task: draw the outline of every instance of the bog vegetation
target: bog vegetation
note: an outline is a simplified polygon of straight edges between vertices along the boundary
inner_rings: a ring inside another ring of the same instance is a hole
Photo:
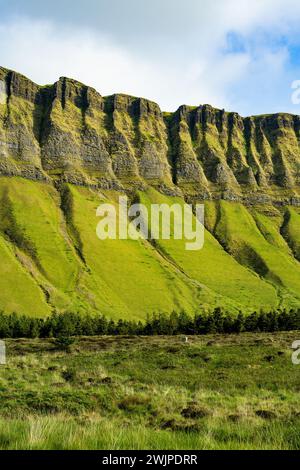
[[[179,336],[114,336],[86,337],[67,339],[7,339],[7,365],[0,367],[0,449],[192,449],[300,449],[299,367],[293,365],[291,359],[293,342],[299,339],[299,332],[249,333],[237,335],[192,336],[187,343]]]

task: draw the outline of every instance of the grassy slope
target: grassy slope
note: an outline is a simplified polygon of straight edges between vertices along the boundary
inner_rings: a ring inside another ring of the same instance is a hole
[[[191,277],[204,284],[217,293],[221,294],[224,298],[219,300],[220,303],[229,306],[250,309],[262,307],[272,307],[277,305],[277,298],[275,289],[250,271],[250,270],[242,266],[224,251],[222,247],[210,233],[207,229],[205,232],[205,243],[203,249],[199,251],[185,251],[185,241],[177,240],[159,241],[159,245],[167,255]],[[175,202],[182,203],[180,199],[172,198],[164,196],[151,189],[147,194],[141,194],[142,201],[148,205],[151,203],[164,203],[171,204]],[[253,298],[253,292],[257,294]]]
[[[43,293],[29,274],[18,261],[12,246],[0,235],[0,254],[1,264],[0,287],[0,310],[3,309],[8,313],[16,312],[23,314],[30,313],[31,315],[42,316],[49,314],[50,310],[45,300]]]
[[[251,215],[248,209],[238,204],[210,202],[206,204],[206,227],[204,250],[191,252],[185,250],[185,241],[161,241],[154,247],[149,242],[135,241],[100,241],[96,236],[96,209],[100,202],[116,201],[119,194],[111,192],[103,193],[102,198],[91,190],[69,186],[72,202],[70,220],[66,221],[60,208],[59,194],[49,185],[17,178],[0,178],[0,201],[8,197],[15,229],[35,251],[34,256],[19,249],[6,239],[1,239],[2,265],[6,276],[1,276],[2,288],[0,306],[9,312],[15,310],[33,315],[49,313],[51,307],[80,311],[101,312],[116,318],[145,318],[147,314],[156,311],[170,312],[183,309],[191,313],[202,307],[208,309],[221,305],[235,313],[240,308],[246,312],[255,309],[299,304],[300,278],[299,263],[292,258],[291,247],[295,251],[299,245],[298,221],[299,215],[296,210],[290,209],[283,237],[280,233],[283,220],[279,213],[278,217],[270,217],[253,210]],[[148,205],[152,202],[171,204],[182,200],[161,195],[151,188],[147,193],[140,193],[141,200]],[[72,221],[79,240],[70,240],[74,234],[66,225]],[[228,254],[210,232],[216,233],[218,239],[232,255]],[[82,251],[82,260],[78,254],[78,248]],[[49,298],[47,307],[45,292]]]
[[[0,198],[2,198],[5,191],[8,191],[8,196],[12,207],[13,215],[16,225],[36,251],[31,268],[37,280],[49,294],[49,303],[59,308],[66,308],[72,305],[77,280],[80,270],[80,265],[73,248],[67,237],[66,230],[61,212],[59,208],[59,198],[55,190],[49,185],[30,181],[19,178],[0,178]],[[34,313],[35,304],[31,304],[30,314]],[[78,307],[75,301],[74,307]]]
[[[80,338],[70,354],[57,351],[51,340],[7,340],[8,364],[0,369],[1,400],[0,405],[0,449],[7,449],[200,449],[300,449],[299,396],[299,369],[291,363],[291,344],[300,337],[298,332],[274,334],[250,334],[227,336],[194,337],[185,345],[180,337],[124,338]]]
[[[300,264],[292,257],[282,239],[271,221],[261,217],[257,216],[262,232],[248,210],[240,204],[234,204],[222,201],[218,203],[219,208],[218,221],[215,231],[218,238],[230,253],[240,262],[248,266],[257,272],[265,279],[273,285],[277,287],[279,297],[282,305],[287,306],[295,303],[295,305],[299,304],[300,294]]]
[[[96,210],[100,203],[110,201],[102,199],[94,193],[86,189],[72,187],[74,206],[74,223],[80,235],[83,246],[83,254],[92,276],[85,281],[94,286],[95,301],[101,310],[115,317],[138,318],[145,317],[147,313],[155,311],[163,311],[168,312],[182,308],[190,312],[194,310],[197,297],[197,290],[191,283],[186,281],[185,277],[171,266],[146,242],[127,240],[110,240],[100,241],[96,236],[96,226],[99,221],[96,217]],[[113,202],[113,194],[107,194],[111,202]]]
[[[35,246],[37,251],[42,270],[49,281],[58,288],[64,291],[73,291],[79,270],[78,263],[74,257],[74,253],[67,239],[59,206],[60,201],[56,191],[49,186],[42,183],[34,183],[20,178],[20,179],[9,179],[0,180],[1,188],[6,187],[9,191],[9,196],[13,204],[15,217],[18,224]]]

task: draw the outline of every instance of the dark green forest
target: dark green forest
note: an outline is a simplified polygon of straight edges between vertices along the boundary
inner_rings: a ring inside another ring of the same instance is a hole
[[[14,313],[9,315],[0,312],[0,338],[56,338],[60,337],[110,335],[110,336],[127,335],[151,336],[158,335],[202,335],[215,333],[220,334],[237,334],[245,332],[271,332],[300,330],[300,310],[292,310],[275,311],[267,313],[257,312],[246,316],[241,313],[235,317],[217,307],[213,312],[206,314],[199,313],[192,317],[183,312],[169,315],[163,314],[155,314],[147,318],[146,322],[124,321],[126,320],[113,321],[101,315],[97,316],[85,316],[75,313],[54,313],[46,319],[34,318]]]

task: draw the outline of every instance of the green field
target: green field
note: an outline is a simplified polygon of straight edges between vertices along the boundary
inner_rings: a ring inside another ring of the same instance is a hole
[[[300,449],[300,410],[299,399],[300,381],[299,368],[291,363],[291,344],[300,337],[298,332],[271,334],[247,334],[228,336],[213,336],[191,337],[186,345],[180,337],[104,337],[78,338],[70,353],[59,351],[53,340],[7,340],[7,365],[0,368],[0,449],[7,449],[207,449]]]

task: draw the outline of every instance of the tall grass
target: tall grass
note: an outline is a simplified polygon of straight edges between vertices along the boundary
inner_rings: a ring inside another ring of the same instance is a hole
[[[223,449],[300,449],[299,391],[300,387],[299,371],[291,362],[291,345],[300,335],[296,332],[270,334],[214,335],[190,338],[187,344],[179,337],[81,337],[68,352],[57,349],[53,340],[7,340],[7,367],[0,367],[0,449]]]

